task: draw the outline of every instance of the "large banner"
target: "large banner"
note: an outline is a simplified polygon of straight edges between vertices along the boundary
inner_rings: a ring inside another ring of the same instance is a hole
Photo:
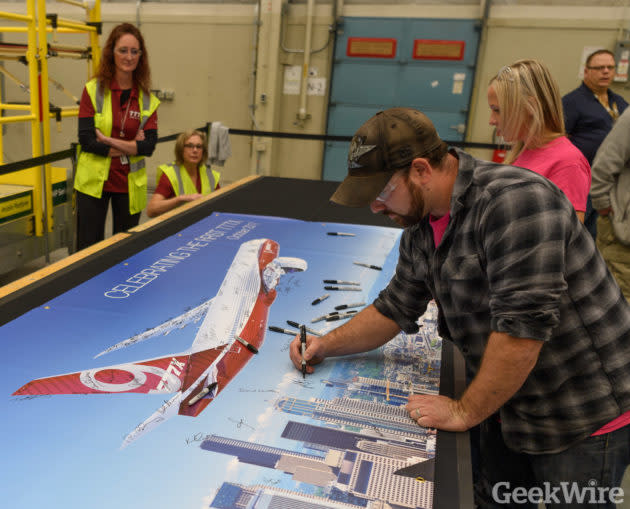
[[[327,360],[305,376],[291,364],[287,349],[302,323],[310,334],[325,334],[371,303],[392,276],[398,253],[399,229],[341,224],[310,223],[288,219],[216,213],[147,249],[0,328],[0,342],[6,363],[0,379],[4,408],[0,431],[3,456],[0,498],[10,508],[258,508],[432,508],[435,434],[417,425],[402,407],[411,393],[438,393],[441,343],[436,331],[436,309],[429,306],[417,335],[400,334],[381,349],[355,356]]]

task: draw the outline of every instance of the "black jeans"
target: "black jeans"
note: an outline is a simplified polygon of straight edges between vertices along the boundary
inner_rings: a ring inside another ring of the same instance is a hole
[[[587,204],[585,213],[584,224],[587,229],[595,241],[597,236],[597,219],[599,216],[598,212],[593,208],[590,193],[587,198]]]
[[[110,200],[112,205],[113,221],[113,234],[125,231],[138,225],[140,218],[140,213],[130,215],[129,208],[129,196],[125,193],[119,193],[103,192],[100,199],[77,191],[76,195],[77,211],[77,250],[83,249],[104,239],[105,231],[105,223]]]
[[[626,468],[630,461],[630,425],[610,433],[587,438],[558,453],[534,455],[514,452],[504,444],[498,420],[493,416],[481,424],[481,480],[483,487],[483,498],[476,493],[478,506],[485,509],[509,507],[523,509],[536,509],[540,501],[544,502],[547,509],[564,508],[615,509],[615,502],[630,501],[630,493],[624,493],[619,487]]]

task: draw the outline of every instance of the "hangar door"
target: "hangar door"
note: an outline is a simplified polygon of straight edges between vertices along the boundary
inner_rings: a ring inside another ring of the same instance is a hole
[[[475,67],[480,25],[477,20],[382,18],[356,18],[346,17],[336,42],[328,116],[327,135],[353,135],[360,125],[380,110],[400,106],[412,107],[423,111],[434,123],[440,136],[446,141],[462,141],[464,138]],[[346,161],[349,144],[345,142],[325,142],[323,180],[342,180],[346,173]]]

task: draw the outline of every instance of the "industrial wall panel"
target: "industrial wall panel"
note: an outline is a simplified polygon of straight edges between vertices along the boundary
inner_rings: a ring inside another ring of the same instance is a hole
[[[380,110],[398,106],[413,107],[426,113],[434,123],[441,137],[448,141],[462,141],[464,137],[473,83],[479,33],[477,20],[378,18],[345,18],[336,42],[327,125],[328,134],[351,136],[363,122]],[[324,180],[341,180],[345,175],[348,143],[343,142],[326,143],[323,170]],[[395,55],[388,55],[388,48],[394,48],[391,39],[395,39]],[[355,56],[366,54],[373,56]]]

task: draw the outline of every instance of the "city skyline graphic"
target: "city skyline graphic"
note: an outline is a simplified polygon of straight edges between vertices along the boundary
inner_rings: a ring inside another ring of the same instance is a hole
[[[421,319],[421,332],[415,335],[400,334],[373,356],[354,363],[340,362],[330,377],[319,379],[320,391],[308,399],[280,396],[273,401],[274,410],[286,415],[288,420],[280,433],[281,437],[290,441],[285,448],[254,441],[241,440],[213,434],[205,436],[200,446],[203,450],[232,457],[241,465],[255,466],[262,471],[278,473],[294,482],[294,489],[223,482],[210,502],[209,508],[246,508],[250,509],[313,508],[431,508],[433,504],[433,477],[436,440],[435,435],[417,425],[402,407],[411,393],[437,394],[439,390],[439,376],[441,343],[436,330],[437,312],[433,304]],[[414,473],[411,477],[407,472],[410,468]]]

